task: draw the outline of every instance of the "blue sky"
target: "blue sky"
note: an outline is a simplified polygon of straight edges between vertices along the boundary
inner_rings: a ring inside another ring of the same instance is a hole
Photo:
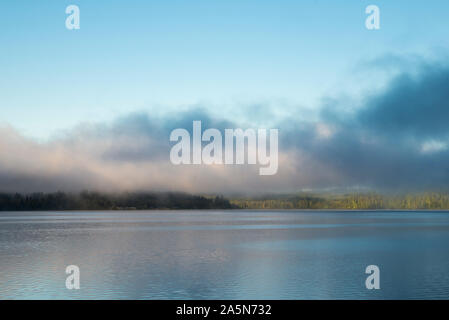
[[[157,113],[175,112],[183,107],[199,103],[220,116],[232,118],[232,109],[223,106],[238,106],[240,102],[287,101],[290,106],[316,107],[323,97],[342,94],[356,95],[358,91],[381,84],[384,78],[375,73],[361,76],[357,74],[357,65],[389,54],[431,57],[447,50],[449,35],[447,16],[449,5],[448,1],[410,1],[358,0],[336,1],[325,0],[283,1],[240,0],[216,1],[145,1],[53,0],[31,1],[16,0],[0,2],[0,121],[11,125],[27,136],[45,138],[58,130],[72,127],[82,122],[106,122],[134,111]],[[365,7],[369,4],[379,5],[381,12],[381,29],[374,31],[365,30]],[[81,13],[81,29],[73,31],[65,29],[65,7],[71,4],[79,5]]]
[[[449,190],[449,58],[448,0],[420,1],[390,0],[216,1],[184,1],[16,0],[0,3],[0,191],[23,192],[69,190],[169,190],[193,192],[245,192],[254,193],[365,188],[376,190]],[[279,170],[275,176],[260,176],[255,166],[175,166],[169,162],[171,129],[190,128],[193,120],[201,120],[205,128],[279,128]],[[81,30],[69,30],[65,28],[66,6],[77,4],[81,12]],[[367,30],[365,8],[373,3],[380,8],[380,30]]]

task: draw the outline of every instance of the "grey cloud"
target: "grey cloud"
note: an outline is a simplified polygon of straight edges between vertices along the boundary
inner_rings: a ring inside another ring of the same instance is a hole
[[[107,190],[148,190],[227,193],[293,192],[304,189],[367,187],[377,189],[404,190],[425,190],[449,187],[449,150],[443,145],[449,141],[449,127],[446,123],[449,118],[449,69],[440,64],[426,63],[410,73],[405,70],[393,77],[384,91],[366,96],[363,104],[354,109],[345,107],[349,100],[325,99],[321,108],[321,117],[310,119],[291,109],[292,114],[272,127],[279,128],[279,170],[276,176],[258,176],[258,166],[173,166],[169,160],[170,147],[169,136],[173,129],[184,128],[191,132],[193,120],[201,120],[203,128],[216,128],[221,130],[239,127],[253,117],[270,115],[263,104],[256,104],[242,109],[253,110],[245,119],[240,117],[232,121],[212,115],[199,105],[180,113],[158,116],[145,112],[129,114],[110,124],[81,125],[43,145],[22,136],[11,128],[0,129],[0,191],[44,191],[92,189]],[[261,110],[259,115],[253,113]]]
[[[420,75],[416,77],[405,74],[396,77],[390,84],[387,91],[380,95],[372,97],[369,99],[363,109],[358,112],[355,120],[359,122],[359,125],[376,131],[380,134],[384,133],[389,134],[412,135],[419,139],[432,138],[446,138],[449,132],[448,128],[449,110],[449,69],[446,68],[442,69],[433,67],[429,67],[422,71]]]
[[[438,64],[430,66],[426,64],[420,68],[420,72],[412,75],[406,72],[394,77],[383,92],[366,97],[363,105],[351,113],[339,107],[341,101],[328,99],[321,110],[323,124],[333,129],[335,133],[325,140],[314,133],[313,123],[297,125],[297,129],[291,129],[286,133],[283,141],[285,146],[295,148],[300,152],[308,154],[311,158],[326,162],[326,167],[341,175],[340,186],[368,186],[373,188],[406,189],[423,190],[445,188],[449,187],[449,152],[444,147],[449,138],[449,69]],[[423,147],[426,143],[437,141],[443,148],[426,152]]]

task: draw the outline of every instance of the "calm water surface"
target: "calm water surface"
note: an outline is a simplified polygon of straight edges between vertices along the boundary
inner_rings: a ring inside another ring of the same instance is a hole
[[[423,299],[449,299],[449,212],[346,212],[312,211],[96,211],[88,212],[0,212],[0,299],[347,299]],[[65,286],[65,267],[72,264],[81,267],[81,290],[67,290]],[[365,285],[365,267],[372,264],[378,265],[381,272],[381,290],[366,290]]]

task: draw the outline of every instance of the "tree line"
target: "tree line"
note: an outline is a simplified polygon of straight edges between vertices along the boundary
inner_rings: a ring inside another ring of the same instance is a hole
[[[0,211],[17,211],[62,210],[140,210],[163,209],[230,209],[232,206],[229,201],[221,196],[208,197],[204,196],[191,195],[183,193],[152,193],[144,192],[111,194],[105,193],[84,191],[80,193],[66,193],[62,192],[50,193],[14,194],[0,194]]]
[[[219,196],[192,195],[183,193],[168,192],[164,193],[160,192],[104,193],[88,191],[77,193],[66,193],[62,192],[48,193],[14,194],[0,193],[0,211],[29,211],[62,210],[141,210],[164,209],[343,209],[350,210],[391,209],[418,210],[422,209],[449,210],[449,193],[430,192],[424,193],[389,195],[374,193],[322,194],[275,195],[259,197],[237,197],[230,199]]]
[[[449,209],[449,193],[429,192],[424,193],[404,194],[389,195],[374,193],[355,193],[334,195],[330,194],[316,195],[311,194],[293,195],[290,196],[286,195],[268,196],[256,198],[240,198],[231,200],[231,204],[243,209],[359,209],[363,210],[370,209],[395,209],[414,210],[425,209],[444,210]]]

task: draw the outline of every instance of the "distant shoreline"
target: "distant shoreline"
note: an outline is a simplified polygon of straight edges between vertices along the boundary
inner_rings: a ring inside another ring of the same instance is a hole
[[[445,211],[449,210],[449,193],[430,192],[396,195],[384,195],[376,193],[319,194],[268,195],[255,197],[227,198],[220,195],[195,195],[177,192],[137,192],[107,193],[83,191],[79,193],[66,193],[62,192],[22,194],[16,193],[0,193],[0,211],[119,211],[162,210],[291,210],[352,211]]]
[[[449,209],[242,209],[238,208],[228,209],[170,209],[158,208],[156,209],[138,209],[134,210],[118,209],[84,209],[80,210],[74,209],[66,209],[60,210],[54,209],[50,210],[0,210],[0,216],[2,213],[15,212],[30,212],[34,213],[45,212],[137,212],[160,211],[206,211],[224,211],[235,212],[252,211],[256,212],[265,211],[280,211],[303,212],[372,212],[449,212]]]

